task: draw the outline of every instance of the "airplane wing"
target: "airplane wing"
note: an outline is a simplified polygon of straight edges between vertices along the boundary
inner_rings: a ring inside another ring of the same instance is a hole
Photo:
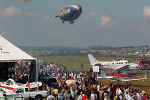
[[[134,79],[121,79],[121,81],[133,81],[142,80],[146,78],[136,78]]]
[[[123,65],[125,66],[120,66],[116,67],[115,71],[116,70],[121,71],[126,69],[130,69],[129,68],[130,65]]]
[[[129,65],[129,69],[138,69],[138,64],[134,63],[129,63],[130,67]]]
[[[120,71],[122,70],[127,69],[139,69],[137,67],[138,65],[134,63],[129,63],[129,64],[121,66],[119,66],[115,69]]]
[[[116,77],[111,80],[113,81],[133,81],[142,80],[146,78],[118,78]]]

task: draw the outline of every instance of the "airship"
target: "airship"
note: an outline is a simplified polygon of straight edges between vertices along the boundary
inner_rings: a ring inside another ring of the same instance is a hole
[[[74,19],[75,21],[78,17],[79,19],[80,14],[82,13],[82,9],[80,5],[69,5],[67,6],[62,9],[61,9],[60,13],[55,17],[61,18],[60,19],[62,22],[63,24],[65,21],[71,23],[69,24],[73,24],[74,23]]]

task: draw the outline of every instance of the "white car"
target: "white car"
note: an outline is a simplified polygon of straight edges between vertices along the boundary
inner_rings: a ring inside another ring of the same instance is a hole
[[[39,90],[36,88],[30,88],[32,89],[28,88],[16,88],[14,91],[15,94],[23,95],[21,96],[25,99],[34,98],[36,100],[42,100],[42,98],[44,98],[48,96],[48,91],[44,90]]]

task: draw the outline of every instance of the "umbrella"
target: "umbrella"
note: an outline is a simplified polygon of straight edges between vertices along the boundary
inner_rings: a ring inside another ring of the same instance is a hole
[[[75,84],[76,80],[74,78],[70,78],[66,80],[66,82],[68,85],[71,84]]]

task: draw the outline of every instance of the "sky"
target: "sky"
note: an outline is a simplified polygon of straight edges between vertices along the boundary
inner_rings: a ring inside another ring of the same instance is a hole
[[[93,46],[119,46],[150,45],[150,0],[32,0],[32,2],[28,2],[24,3],[23,0],[0,0],[0,32],[6,32],[2,35],[13,43],[17,45],[24,46],[75,46],[82,47],[95,45]],[[76,20],[74,24],[64,23],[64,24],[58,19],[54,17],[60,12],[60,9],[71,4],[81,4],[83,11],[80,17]]]

